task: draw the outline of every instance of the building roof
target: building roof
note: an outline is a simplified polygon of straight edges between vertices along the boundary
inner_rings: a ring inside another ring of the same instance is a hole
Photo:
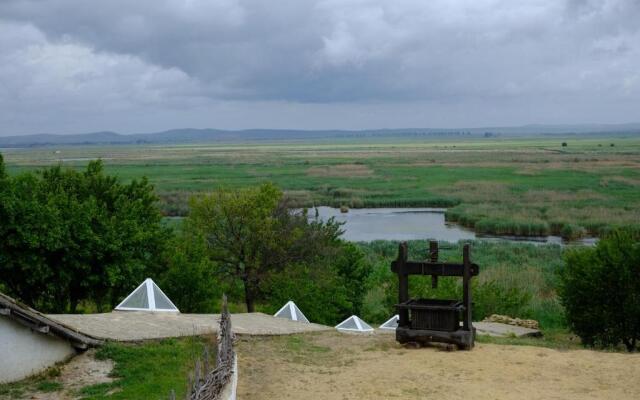
[[[33,331],[47,335],[56,336],[69,341],[75,348],[84,349],[101,345],[103,341],[84,334],[51,319],[37,311],[0,292],[0,315],[11,319],[29,328]]]

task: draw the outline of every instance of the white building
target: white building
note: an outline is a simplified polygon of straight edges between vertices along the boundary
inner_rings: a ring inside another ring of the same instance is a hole
[[[58,362],[62,362],[74,356],[77,352],[85,350],[89,347],[100,345],[101,341],[84,335],[48,318],[39,312],[17,302],[12,298],[0,293],[0,383],[16,381],[45,370]]]

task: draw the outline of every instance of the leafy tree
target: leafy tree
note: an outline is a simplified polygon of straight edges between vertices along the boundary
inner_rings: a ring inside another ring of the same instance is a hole
[[[372,264],[366,262],[363,252],[355,245],[351,243],[345,243],[337,249],[336,255],[330,260],[334,267],[342,284],[345,288],[347,293],[347,297],[352,304],[351,310],[351,314],[361,315],[362,308],[367,289],[367,279],[372,272]]]
[[[280,190],[271,184],[264,184],[259,187],[235,190],[226,190],[220,189],[210,194],[193,197],[190,206],[191,210],[184,227],[205,240],[210,258],[217,266],[218,270],[222,275],[241,281],[244,289],[244,299],[249,312],[255,311],[255,301],[261,297],[261,284],[272,272],[281,270],[293,264],[309,264],[325,255],[327,250],[339,245],[340,225],[331,221],[325,224],[317,220],[309,222],[306,213],[294,214],[290,212]]]
[[[0,181],[4,180],[6,177],[6,172],[5,168],[4,161],[2,154],[0,152]]]
[[[640,337],[640,236],[630,231],[617,230],[610,233],[600,240],[595,248],[575,249],[568,251],[566,255],[566,266],[562,272],[560,296],[566,311],[566,318],[570,326],[586,345],[615,346],[623,343],[629,351],[637,350]]]
[[[165,252],[167,267],[158,282],[168,296],[181,312],[192,313],[211,313],[218,309],[218,301],[222,294],[221,284],[216,280],[214,266],[209,259],[204,241],[199,238],[195,238],[184,232],[175,237]]]
[[[93,161],[81,172],[56,166],[34,173],[30,172],[4,179],[0,193],[0,279],[11,294],[42,310],[56,312],[75,311],[82,301],[92,301],[99,309],[108,304],[113,305],[147,275],[153,275],[167,235],[160,223],[161,216],[156,205],[157,199],[150,184],[144,179],[124,185],[111,176],[105,175],[101,161]]]

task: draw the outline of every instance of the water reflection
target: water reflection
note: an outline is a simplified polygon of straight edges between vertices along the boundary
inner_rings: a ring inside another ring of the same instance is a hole
[[[545,243],[566,244],[561,237],[556,236],[536,237],[492,236],[477,235],[473,231],[445,221],[444,213],[446,209],[436,208],[391,208],[351,209],[346,213],[342,213],[338,208],[324,207],[317,207],[319,217],[323,220],[333,217],[338,221],[346,223],[342,228],[345,232],[343,236],[345,240],[367,242],[377,240],[388,240],[401,241],[410,240],[433,239],[441,241],[456,242],[460,240],[475,240],[506,241],[522,243],[547,244]],[[587,238],[570,244],[592,245],[598,240],[594,238]],[[309,212],[310,217],[315,216],[312,208]]]

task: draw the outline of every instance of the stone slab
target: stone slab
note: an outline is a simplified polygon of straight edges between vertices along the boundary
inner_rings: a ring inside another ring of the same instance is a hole
[[[115,311],[110,313],[90,314],[52,314],[48,317],[83,333],[102,339],[118,341],[136,341],[174,337],[208,334],[217,333],[220,318],[220,314],[190,314],[136,311]],[[324,325],[303,323],[275,317],[262,313],[242,313],[231,315],[233,333],[241,335],[281,335],[328,330],[333,329]]]
[[[479,335],[486,335],[500,337],[507,337],[511,336],[520,337],[538,337],[543,335],[540,330],[532,329],[513,325],[491,322],[473,322],[473,325],[476,329],[476,333]]]

